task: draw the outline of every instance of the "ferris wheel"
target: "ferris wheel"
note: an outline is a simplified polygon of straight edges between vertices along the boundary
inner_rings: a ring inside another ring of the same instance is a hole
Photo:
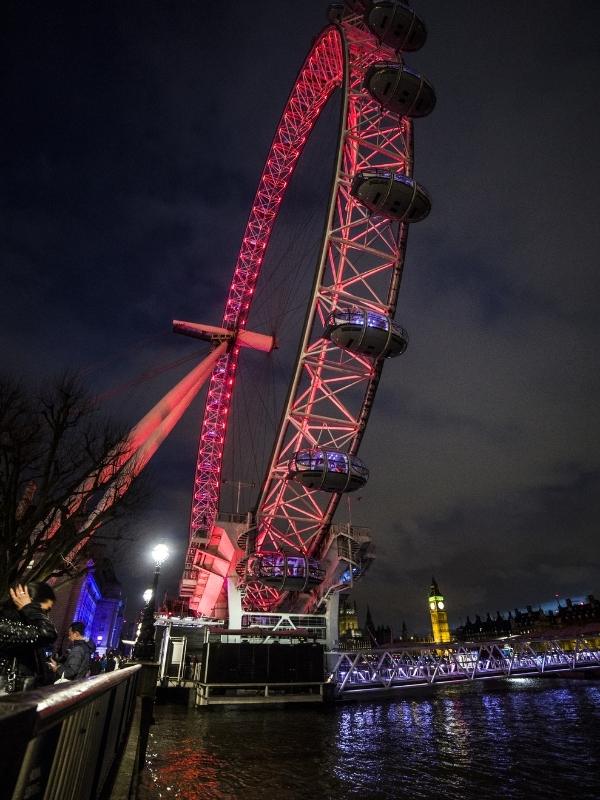
[[[426,28],[413,9],[395,0],[350,0],[329,7],[329,25],[319,34],[299,71],[276,130],[249,215],[227,299],[221,328],[212,329],[215,342],[227,339],[211,375],[201,427],[191,513],[189,546],[180,591],[195,612],[210,615],[220,571],[209,593],[212,571],[206,560],[233,558],[217,551],[214,539],[218,514],[224,449],[242,347],[253,347],[267,351],[277,345],[273,337],[246,329],[267,247],[287,189],[314,125],[336,89],[340,89],[341,101],[334,165],[322,239],[286,400],[249,529],[240,537],[236,569],[246,609],[265,611],[281,607],[309,608],[308,598],[319,598],[324,581],[332,581],[322,560],[330,541],[330,526],[342,495],[365,486],[370,472],[358,455],[386,358],[402,355],[409,341],[407,333],[394,319],[403,268],[409,225],[426,217],[431,208],[427,192],[413,177],[413,118],[428,115],[435,106],[435,93],[428,80],[403,63],[402,52],[418,50],[426,40]],[[194,328],[208,327],[176,322],[176,329],[194,336]]]

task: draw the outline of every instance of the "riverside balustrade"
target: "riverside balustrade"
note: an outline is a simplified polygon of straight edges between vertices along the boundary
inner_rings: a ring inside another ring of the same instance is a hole
[[[0,796],[12,800],[108,800],[123,767],[123,754],[132,751],[124,782],[128,785],[143,761],[144,752],[140,752],[140,739],[145,745],[143,699],[139,692],[145,682],[142,665],[138,664],[103,675],[83,680],[0,697],[0,761],[2,768]],[[156,677],[155,668],[149,680],[153,694]],[[133,721],[135,729],[133,743],[130,735]]]

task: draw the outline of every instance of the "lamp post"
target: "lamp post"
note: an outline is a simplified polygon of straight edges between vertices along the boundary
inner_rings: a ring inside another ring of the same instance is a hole
[[[135,643],[133,654],[134,659],[144,661],[155,661],[155,631],[154,627],[155,617],[155,599],[157,595],[157,591],[161,565],[169,557],[169,551],[167,546],[161,543],[155,546],[152,551],[152,555],[155,565],[152,589],[144,591],[144,599],[146,603],[143,613],[140,633]]]

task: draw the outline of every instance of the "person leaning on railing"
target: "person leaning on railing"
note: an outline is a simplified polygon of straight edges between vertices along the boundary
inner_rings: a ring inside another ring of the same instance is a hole
[[[43,648],[50,646],[57,639],[57,631],[47,614],[56,599],[52,589],[47,583],[31,583],[26,586],[18,584],[9,590],[9,597],[0,606],[0,695],[33,688],[38,684],[46,682],[46,669]]]

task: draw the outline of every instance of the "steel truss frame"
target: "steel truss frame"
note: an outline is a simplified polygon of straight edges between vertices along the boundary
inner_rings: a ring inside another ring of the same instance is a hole
[[[250,639],[260,638],[263,643],[269,643],[274,640],[273,633],[278,634],[305,634],[307,638],[325,642],[327,624],[325,615],[309,614],[296,614],[281,612],[247,612],[245,615],[244,636]]]
[[[406,226],[370,214],[351,194],[352,179],[358,171],[377,168],[412,174],[412,130],[410,122],[384,111],[363,87],[365,70],[373,61],[395,57],[386,48],[382,48],[354,16],[340,30],[344,58],[342,123],[327,223],[301,345],[281,425],[259,501],[257,551],[294,551],[321,557],[329,526],[341,497],[309,489],[288,480],[288,462],[298,450],[319,447],[356,453],[363,435],[381,373],[382,363],[341,349],[322,335],[330,312],[342,306],[356,306],[394,317],[406,243]],[[284,597],[255,583],[248,584],[245,601],[248,606],[267,607],[281,603]],[[286,599],[295,610],[307,610],[315,605],[319,594],[316,589],[311,599],[305,595]]]
[[[544,639],[513,639],[471,643],[455,642],[436,645],[399,646],[395,648],[349,652],[334,651],[327,653],[327,662],[331,680],[335,683],[338,697],[353,691],[400,688],[406,686],[532,675],[548,672],[559,672],[600,667],[600,649],[597,644],[597,636]],[[587,640],[596,638],[596,644]]]
[[[384,110],[363,87],[365,71],[376,60],[394,60],[395,54],[376,40],[358,15],[347,11],[339,23],[326,29],[320,34],[300,71],[281,118],[260,182],[245,232],[221,327],[231,330],[244,329],[264,255],[285,190],[306,141],[324,105],[337,87],[342,87],[342,105],[335,168],[325,230],[297,360],[285,408],[257,508],[257,552],[292,551],[318,556],[341,495],[305,489],[287,479],[287,464],[294,451],[318,446],[356,453],[365,430],[382,369],[382,362],[341,350],[322,336],[329,312],[339,307],[356,306],[394,317],[406,248],[407,225],[370,214],[351,194],[352,177],[359,171],[376,168],[412,175],[412,122]],[[210,382],[199,445],[190,528],[190,542],[185,569],[188,576],[196,566],[197,581],[189,600],[191,609],[210,614],[209,602],[203,596],[206,585],[198,542],[210,541],[218,509],[223,446],[240,347],[235,346],[217,363]],[[281,607],[286,595],[242,576],[245,609],[267,610]],[[296,611],[308,611],[318,598],[288,600],[286,605]]]
[[[338,83],[341,67],[341,52],[337,46],[338,36],[336,28],[327,28],[315,42],[297,78],[281,118],[263,170],[243,238],[225,308],[222,327],[234,331],[245,328],[257,281],[274,224],[289,181],[305,143],[324,105]],[[210,381],[200,435],[190,521],[190,538],[186,558],[184,575],[192,576],[194,567],[201,567],[204,559],[196,543],[204,541],[212,545],[211,539],[218,513],[223,452],[229,411],[233,392],[240,347],[235,345],[217,363]],[[184,585],[180,587],[181,596],[190,596],[189,605],[194,612],[211,613],[216,598],[205,598],[206,576],[200,568],[195,586]]]

